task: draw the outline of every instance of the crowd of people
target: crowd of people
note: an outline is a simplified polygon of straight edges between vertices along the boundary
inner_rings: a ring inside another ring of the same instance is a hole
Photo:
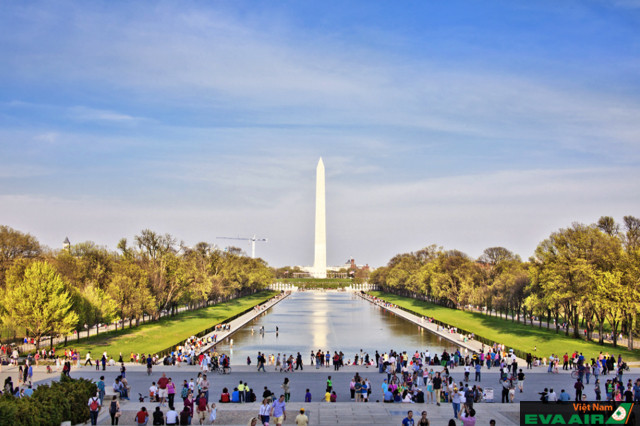
[[[549,357],[547,373],[558,374],[560,370],[559,366],[562,361],[562,370],[572,370],[572,377],[575,378],[573,397],[563,388],[558,395],[552,388],[546,388],[539,393],[542,403],[565,402],[572,400],[579,402],[592,399],[596,401],[602,400],[620,402],[640,402],[640,378],[634,382],[629,378],[625,384],[624,377],[625,371],[630,370],[620,354],[617,359],[611,354],[600,352],[597,358],[587,360],[582,353],[574,351],[570,356],[568,352],[561,356],[553,354]],[[593,376],[593,398],[591,398],[587,387],[590,382]],[[605,384],[601,386],[600,377],[608,376],[612,373],[612,377],[607,377]],[[604,400],[602,394],[604,388],[605,394]]]

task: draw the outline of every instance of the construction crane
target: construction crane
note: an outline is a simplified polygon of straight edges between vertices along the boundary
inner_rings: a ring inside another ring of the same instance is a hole
[[[256,241],[261,242],[265,242],[269,241],[265,238],[257,238],[256,235],[252,235],[254,236],[249,238],[245,237],[217,237],[217,239],[223,239],[238,240],[251,241],[251,257],[255,259],[255,245]]]

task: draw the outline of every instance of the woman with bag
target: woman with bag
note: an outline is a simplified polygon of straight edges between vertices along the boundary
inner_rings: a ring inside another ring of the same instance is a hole
[[[269,426],[270,414],[271,408],[270,399],[268,398],[264,398],[260,407],[259,413],[262,424],[266,426]]]
[[[111,417],[111,425],[118,425],[119,419],[121,415],[119,401],[118,402],[118,397],[116,394],[110,404],[109,413]]]

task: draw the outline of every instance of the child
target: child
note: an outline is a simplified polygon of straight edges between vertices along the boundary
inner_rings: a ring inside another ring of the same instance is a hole
[[[217,416],[217,413],[216,404],[212,402],[211,407],[209,419],[211,424],[214,424]]]
[[[158,390],[157,385],[156,387],[156,382],[152,382],[152,384],[149,389],[149,393],[150,399],[151,402],[156,401]]]

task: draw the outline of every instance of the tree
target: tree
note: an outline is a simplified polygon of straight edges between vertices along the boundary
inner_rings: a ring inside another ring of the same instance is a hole
[[[141,231],[140,235],[135,237],[136,244],[143,255],[155,261],[164,254],[171,251],[176,251],[172,248],[176,245],[176,240],[170,234],[160,235],[148,229],[145,229]],[[126,239],[119,244],[119,248],[125,252],[126,252]]]
[[[143,313],[152,313],[156,311],[155,300],[149,289],[147,273],[135,263],[131,261],[122,261],[117,267],[113,275],[107,291],[109,297],[113,300],[118,311],[119,316],[124,319],[139,319]]]
[[[65,283],[52,266],[45,262],[37,261],[27,267],[22,274],[18,273],[12,274],[10,269],[6,288],[1,297],[3,310],[1,318],[3,323],[16,325],[25,328],[36,341],[36,350],[38,350],[42,336],[52,334],[50,335],[68,334],[76,325],[78,321],[78,315],[71,310],[72,306],[71,299]]]
[[[441,252],[438,257],[437,269],[433,275],[431,282],[432,288],[432,294],[451,307],[459,307],[468,304],[478,282],[478,269],[474,262],[465,254],[456,250],[450,250],[445,252]]]
[[[0,224],[0,288],[4,287],[5,281],[4,277],[6,272],[11,266],[15,260],[24,258],[31,259],[40,256],[42,251],[39,243],[36,238],[29,234],[25,234],[21,232]]]
[[[611,272],[620,266],[621,247],[619,239],[604,233],[595,226],[588,226],[581,224],[573,224],[572,228],[562,229],[554,233],[536,248],[534,267],[538,269],[538,273],[532,275],[537,279],[548,306],[553,307],[557,306],[561,307],[568,323],[573,326],[574,336],[579,337],[579,321],[581,314],[593,313],[591,306],[591,291],[597,287],[598,272]],[[559,313],[555,308],[556,319]]]
[[[478,260],[481,262],[491,264],[489,265],[495,266],[505,261],[520,260],[519,256],[514,254],[514,253],[503,247],[492,247],[485,249],[483,253]]]
[[[85,322],[88,326],[87,331],[87,335],[91,326],[96,326],[96,334],[99,334],[99,324],[104,323],[110,323],[117,320],[117,306],[114,300],[109,295],[109,294],[100,288],[94,285],[89,285],[83,289],[81,296],[85,300],[86,310]]]
[[[620,227],[619,226],[612,217],[608,216],[603,216],[598,220],[597,225],[600,230],[608,235],[613,236],[618,235]]]
[[[632,216],[624,216],[623,220],[625,224],[625,240],[626,246],[628,251],[633,251],[640,248],[640,219]]]

